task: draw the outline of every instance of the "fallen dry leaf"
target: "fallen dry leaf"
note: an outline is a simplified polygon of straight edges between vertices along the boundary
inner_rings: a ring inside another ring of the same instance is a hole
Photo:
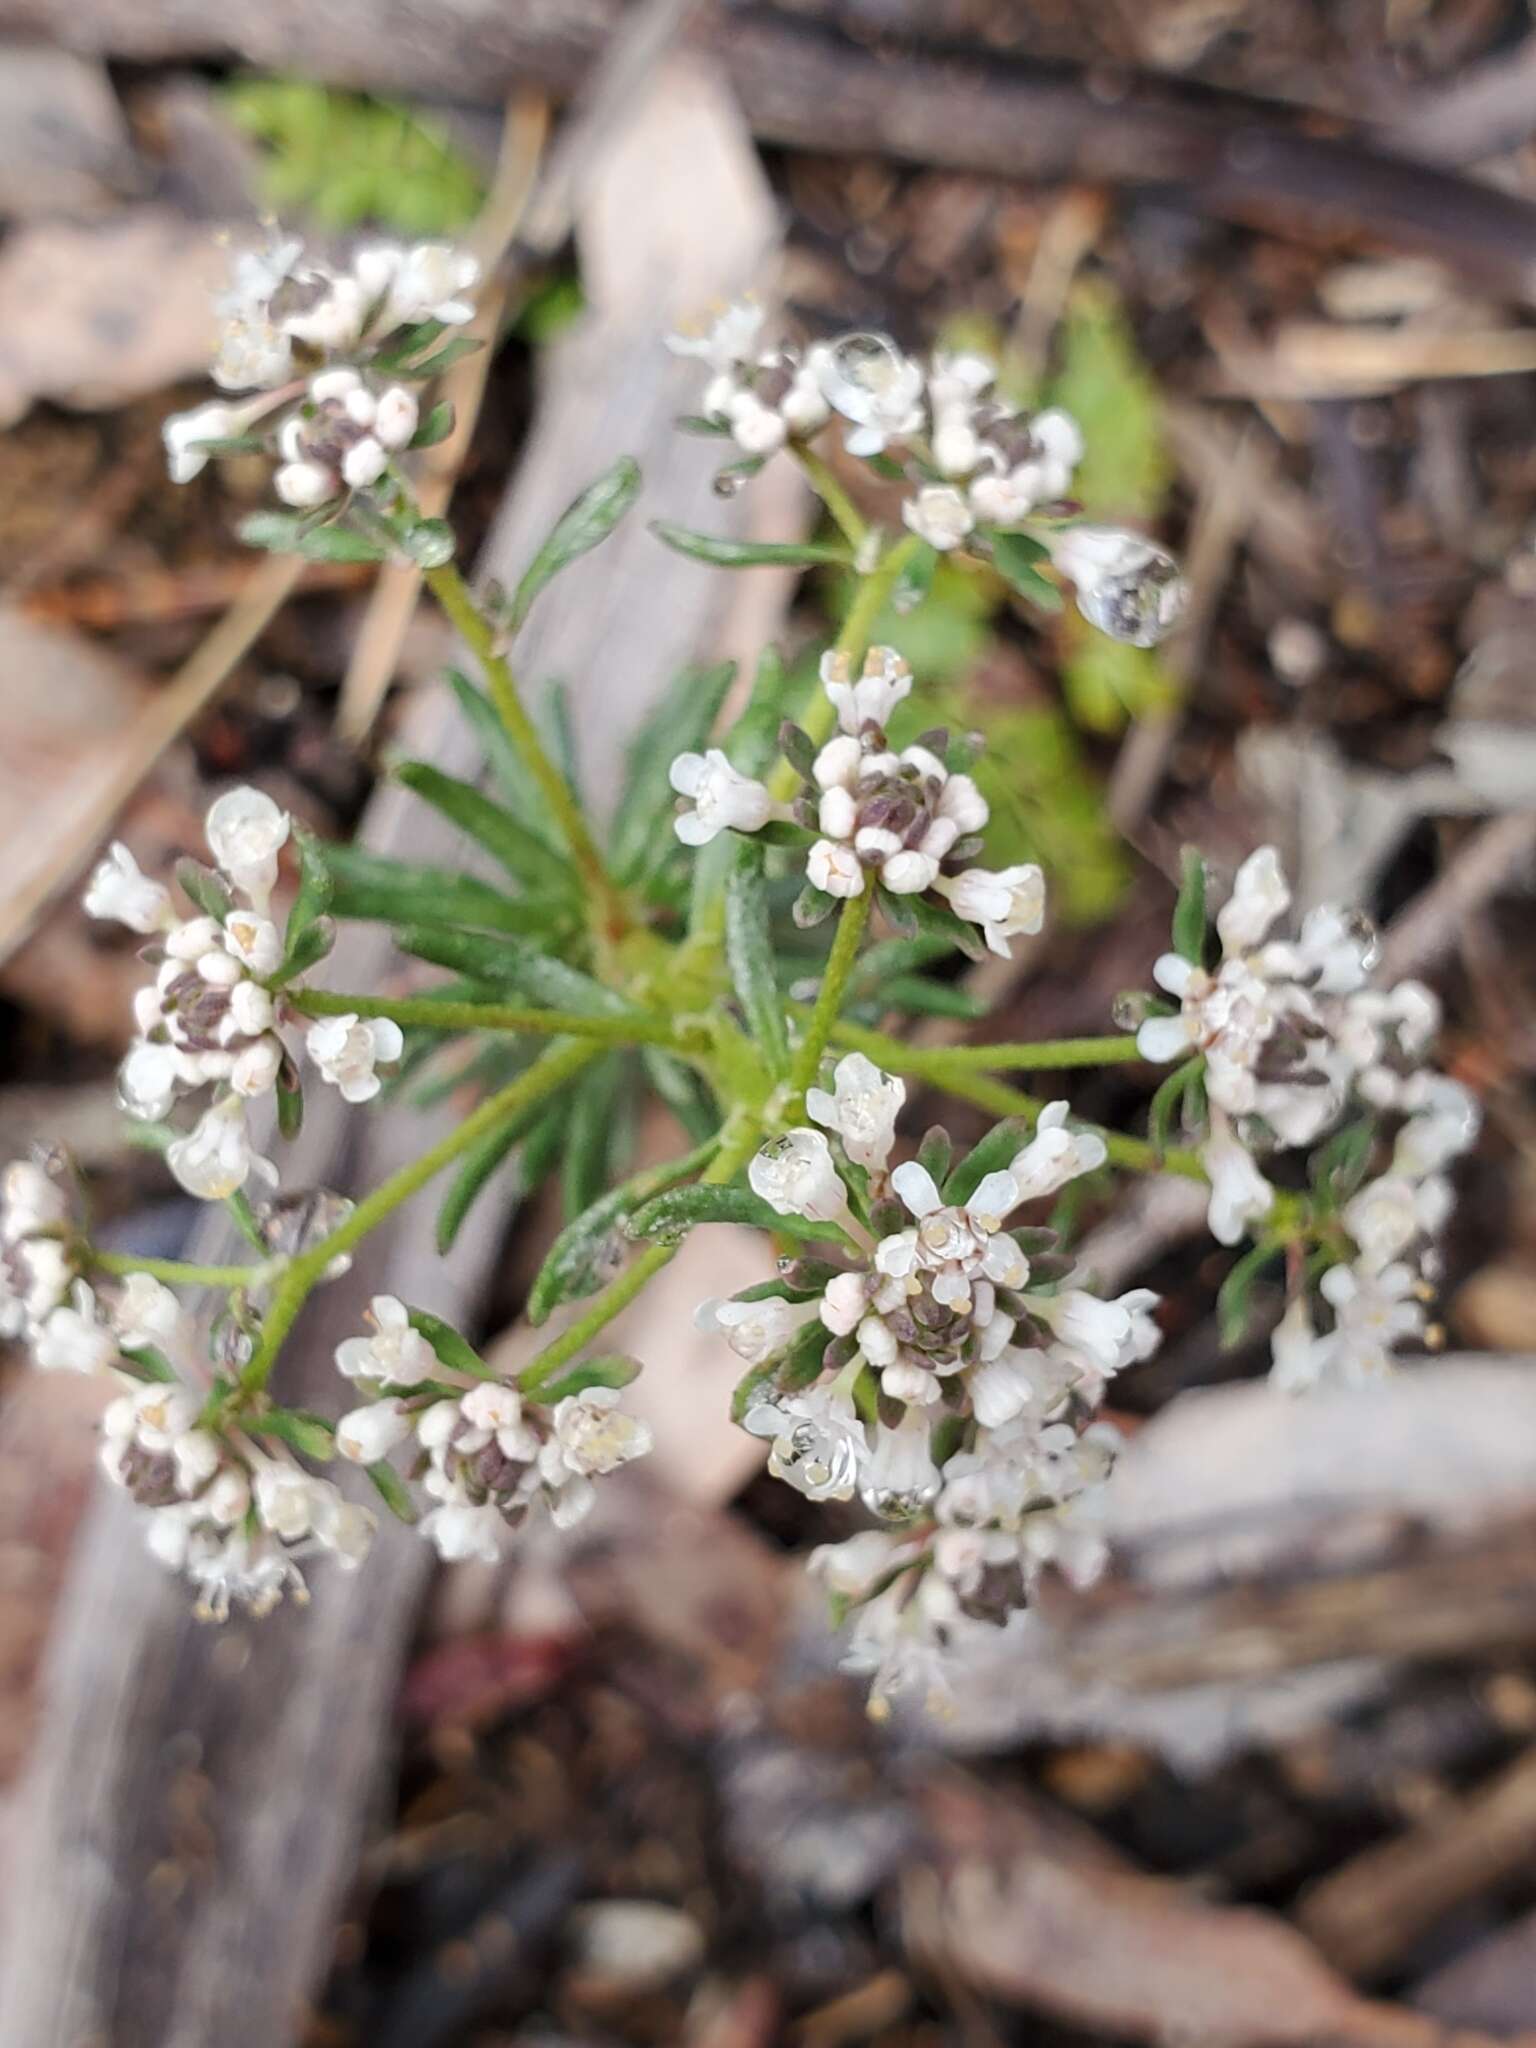
[[[1116,1856],[1100,1838],[1047,1808],[952,1772],[929,1781],[919,1796],[938,1851],[935,1866],[913,1860],[903,1895],[904,1938],[919,1961],[946,1967],[992,1997],[1123,2039],[1220,2043],[1223,2048],[1313,2048],[1324,2042],[1366,2048],[1448,2048],[1452,2038],[1434,2019],[1358,1997],[1287,1923],[1261,1911],[1208,1904],[1183,1885],[1149,1876]],[[1488,2037],[1454,2036],[1459,2048]]]

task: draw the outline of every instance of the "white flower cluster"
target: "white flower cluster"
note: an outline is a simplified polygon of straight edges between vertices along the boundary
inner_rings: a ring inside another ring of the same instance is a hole
[[[1387,1171],[1356,1188],[1338,1216],[1358,1255],[1325,1273],[1320,1286],[1335,1326],[1318,1339],[1306,1299],[1293,1303],[1275,1343],[1276,1379],[1292,1387],[1327,1378],[1361,1381],[1387,1369],[1393,1343],[1421,1333],[1429,1241],[1445,1224],[1453,1197],[1444,1169],[1476,1140],[1478,1107],[1464,1086],[1422,1064],[1441,1014],[1434,993],[1414,979],[1384,989],[1370,985],[1378,945],[1368,924],[1326,905],[1306,914],[1294,939],[1269,936],[1292,900],[1275,848],[1264,846],[1242,863],[1216,923],[1222,959],[1210,969],[1170,952],[1155,962],[1154,979],[1180,1003],[1175,1015],[1149,1017],[1138,1030],[1138,1048],[1152,1062],[1201,1057],[1211,1125],[1201,1153],[1211,1185],[1209,1223],[1218,1242],[1235,1244],[1273,1209],[1277,1193],[1258,1161],[1268,1150],[1311,1147],[1337,1126],[1351,1106],[1402,1118]]]
[[[365,1385],[375,1398],[341,1418],[336,1445],[345,1457],[371,1465],[411,1439],[418,1450],[424,1490],[435,1503],[418,1526],[445,1561],[497,1560],[505,1535],[541,1503],[559,1529],[573,1526],[589,1512],[595,1496],[592,1480],[649,1451],[652,1438],[646,1425],[619,1409],[619,1389],[595,1384],[566,1395],[550,1407],[523,1396],[516,1387],[497,1380],[472,1380],[437,1355],[399,1300],[381,1295],[370,1304],[371,1336],[347,1339],[337,1348],[336,1365],[343,1376]],[[463,1391],[445,1395],[444,1383]]]
[[[191,1130],[170,1142],[166,1159],[182,1188],[201,1199],[224,1200],[255,1178],[274,1184],[277,1169],[255,1152],[247,1121],[247,1105],[273,1091],[287,1059],[272,981],[284,961],[284,939],[270,913],[281,849],[290,837],[291,820],[271,798],[251,787],[239,787],[218,798],[208,813],[205,832],[217,870],[212,901],[228,900],[220,915],[208,909],[183,918],[165,886],[143,875],[126,847],[116,843],[93,873],[83,900],[88,914],[121,922],[151,941],[143,956],[155,966],[155,979],[137,992],[134,1005],[138,1035],[119,1069],[119,1093],[125,1109],[140,1120],[162,1121],[182,1098],[212,1088],[216,1095]],[[309,1050],[320,1070],[352,1102],[367,1100],[380,1086],[374,1067],[398,1058],[404,1041],[395,1023],[344,1017],[319,1021],[309,1031]]]
[[[100,1462],[107,1476],[148,1512],[148,1548],[157,1559],[193,1583],[201,1617],[223,1620],[234,1605],[264,1615],[288,1593],[305,1597],[300,1562],[313,1553],[327,1553],[349,1569],[366,1557],[376,1523],[368,1511],[345,1500],[334,1485],[236,1429],[212,1429],[202,1420],[214,1379],[196,1327],[172,1291],[148,1274],[134,1272],[105,1296],[76,1277],[64,1238],[28,1236],[28,1231],[67,1229],[68,1205],[58,1181],[31,1162],[15,1162],[4,1173],[5,1276],[0,1282],[0,1334],[26,1337],[37,1368],[104,1376],[117,1391],[102,1413]],[[25,1277],[25,1295],[13,1285],[18,1271]]]
[[[1041,1565],[1052,1559],[1087,1573],[1102,1559],[1086,1496],[1107,1470],[1106,1437],[1087,1426],[1110,1376],[1156,1349],[1155,1297],[1141,1290],[1107,1301],[1069,1284],[1050,1231],[1009,1229],[1009,1216],[1104,1163],[1104,1140],[1069,1125],[1065,1103],[1052,1103],[1009,1159],[951,1198],[919,1161],[889,1167],[905,1085],[856,1053],[838,1061],[831,1090],[810,1090],[806,1108],[822,1129],[795,1128],[766,1144],[748,1167],[751,1188],[777,1212],[838,1223],[865,1255],[850,1267],[805,1269],[733,1301],[705,1303],[699,1318],[752,1367],[743,1425],[771,1442],[770,1471],[813,1499],[859,1499],[892,1528],[818,1554],[817,1567],[844,1599],[861,1604],[854,1649],[859,1667],[874,1670],[877,1699],[922,1669],[931,1691],[958,1630],[1001,1621],[1024,1602]]]
[[[666,344],[674,353],[701,361],[710,376],[702,400],[703,416],[721,425],[747,457],[767,457],[795,438],[807,438],[823,428],[830,416],[830,407],[821,389],[821,351],[812,349],[804,358],[790,348],[760,349],[763,309],[750,298],[727,306],[697,332],[670,334]]]
[[[671,766],[671,785],[692,804],[681,810],[674,829],[685,844],[701,845],[728,829],[751,834],[775,819],[799,822],[815,833],[806,854],[807,879],[826,896],[845,900],[876,884],[895,898],[931,894],[943,900],[961,921],[980,925],[989,948],[1007,958],[1013,937],[1040,931],[1044,913],[1044,879],[1038,866],[1023,863],[999,872],[967,864],[979,849],[989,807],[969,774],[951,772],[937,752],[920,742],[896,753],[887,742],[885,725],[913,688],[910,669],[894,648],[872,647],[859,677],[852,677],[845,657],[830,651],[822,660],[821,677],[840,729],[815,755],[798,805],[776,806],[767,785],[736,770],[721,750],[679,756]]]
[[[759,349],[762,308],[747,300],[724,308],[700,334],[669,336],[669,348],[702,361],[711,375],[700,405],[705,418],[753,459],[763,460],[790,442],[812,439],[836,413],[846,422],[845,445],[850,455],[890,463],[894,449],[912,489],[901,510],[906,525],[939,553],[971,545],[986,553],[989,533],[1015,533],[1033,525],[1060,573],[1075,585],[1081,611],[1111,637],[1146,646],[1162,638],[1181,613],[1186,591],[1171,555],[1145,537],[1119,529],[1066,523],[1079,511],[1069,495],[1085,447],[1077,422],[1060,408],[1024,415],[995,396],[996,365],[976,353],[937,353],[926,366],[879,333],[853,332],[804,351]]]
[[[364,246],[341,271],[319,261],[295,239],[236,255],[230,289],[217,301],[222,330],[212,377],[224,390],[254,394],[238,402],[213,401],[167,419],[163,429],[169,472],[176,483],[191,481],[224,444],[247,441],[257,429],[272,440],[280,460],[274,487],[284,503],[301,511],[318,510],[379,482],[393,455],[410,445],[419,423],[418,401],[406,385],[390,377],[391,347],[409,335],[421,352],[440,328],[469,321],[474,307],[464,295],[479,281],[479,264],[468,254],[444,243]]]

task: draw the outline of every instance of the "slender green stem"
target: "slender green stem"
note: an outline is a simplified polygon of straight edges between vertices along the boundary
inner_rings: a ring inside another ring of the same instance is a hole
[[[589,1308],[536,1356],[518,1377],[518,1387],[525,1393],[534,1394],[575,1357],[642,1291],[649,1281],[677,1255],[678,1243],[660,1242],[648,1247],[596,1297]],[[723,1185],[730,1182],[756,1149],[761,1137],[761,1125],[756,1115],[738,1110],[728,1120],[715,1158],[700,1178],[702,1184]]]
[[[888,1035],[844,1020],[836,1025],[831,1036],[837,1042],[860,1051],[886,1069],[924,1079],[959,1099],[971,1101],[1002,1116],[1020,1115],[1033,1123],[1044,1106],[1040,1099],[986,1075],[959,1068],[945,1057],[949,1049],[916,1047]],[[1134,1171],[1162,1171],[1202,1181],[1207,1178],[1197,1152],[1173,1147],[1160,1154],[1148,1142],[1107,1130],[1102,1132],[1110,1162]]]
[[[263,1388],[283,1342],[308,1297],[334,1259],[353,1248],[397,1208],[490,1131],[561,1088],[600,1053],[600,1046],[590,1041],[565,1041],[549,1046],[521,1075],[491,1096],[441,1141],[384,1181],[373,1193],[359,1203],[327,1237],[291,1261],[264,1317],[260,1342],[240,1376],[240,1392],[248,1394]]]
[[[890,548],[870,573],[860,578],[852,602],[833,647],[854,665],[861,659],[869,643],[874,626],[921,541],[916,535],[908,535]],[[803,715],[803,725],[815,745],[820,746],[830,735],[835,716],[834,708],[824,693],[817,693]],[[798,775],[787,761],[781,761],[769,781],[770,792],[777,802],[789,802],[800,788]]]
[[[1058,1070],[1141,1062],[1135,1037],[1128,1035],[1041,1041],[1037,1043],[966,1044],[932,1049],[933,1056],[958,1069],[991,1071]]]
[[[199,1264],[138,1254],[101,1251],[92,1247],[87,1254],[88,1263],[93,1269],[109,1275],[124,1277],[142,1273],[172,1286],[201,1286],[231,1288],[245,1286],[264,1276],[266,1271],[260,1262],[224,1265]]]
[[[867,535],[867,523],[829,465],[808,447],[796,446],[794,451],[803,473],[844,537],[857,554]]]
[[[533,721],[519,695],[510,666],[496,648],[494,630],[480,611],[458,568],[451,562],[424,571],[424,579],[446,615],[475,655],[484,674],[499,717],[543,795],[569,847],[589,900],[600,908],[603,934],[608,941],[616,940],[630,927],[629,911],[606,866],[569,784],[545,749]]]
[[[864,890],[844,903],[818,991],[816,1001],[792,1061],[789,1078],[792,1099],[788,1114],[797,1115],[807,1089],[814,1083],[823,1053],[839,1018],[869,918],[873,894],[872,877],[867,876]]]
[[[590,1039],[615,1044],[653,1044],[676,1050],[684,1045],[683,1037],[669,1017],[638,1010],[618,1015],[570,1013],[475,1001],[439,1000],[429,997],[372,997],[359,994],[303,989],[292,992],[288,999],[296,1009],[314,1016],[352,1015],[391,1019],[400,1025],[450,1031],[481,1030]]]

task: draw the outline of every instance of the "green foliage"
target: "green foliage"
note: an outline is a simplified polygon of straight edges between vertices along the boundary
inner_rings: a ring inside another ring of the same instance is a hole
[[[1096,733],[1112,735],[1123,729],[1128,718],[1137,720],[1171,713],[1179,700],[1180,690],[1156,651],[1109,639],[1090,625],[1074,609],[1063,612],[1060,623],[1062,687],[1077,725]]]
[[[223,89],[224,101],[239,124],[265,146],[262,201],[277,215],[307,212],[324,225],[343,228],[370,221],[408,236],[450,235],[464,227],[477,211],[482,195],[481,178],[438,125],[396,102],[332,90],[297,78],[251,76],[235,80]]]
[[[556,1380],[538,1386],[538,1397],[541,1402],[552,1406],[564,1399],[594,1387],[621,1389],[634,1381],[641,1369],[635,1360],[619,1355],[585,1358]]]
[[[699,533],[667,521],[656,520],[650,523],[650,531],[673,550],[716,567],[743,568],[758,566],[784,566],[807,567],[849,564],[847,547],[807,543],[745,542]]]
[[[1195,847],[1184,847],[1181,854],[1181,885],[1172,920],[1172,940],[1175,951],[1184,959],[1198,966],[1203,964],[1207,931],[1206,886],[1207,880],[1204,859]]]
[[[497,1379],[497,1373],[450,1324],[430,1311],[408,1306],[407,1313],[410,1326],[423,1336],[441,1363],[450,1369],[479,1379]]]
[[[558,573],[605,540],[636,499],[642,482],[638,465],[627,455],[582,491],[566,509],[524,573],[508,610],[504,629],[514,636],[526,619],[536,598]]]
[[[708,669],[685,669],[675,678],[664,697],[640,727],[628,747],[625,784],[610,829],[608,851],[613,872],[621,884],[633,886],[644,882],[675,854],[679,846],[674,833],[675,799],[669,780],[670,766],[679,753],[700,750],[706,743],[735,674],[734,665],[727,662]]]
[[[731,979],[752,1035],[777,1079],[789,1072],[789,1052],[782,997],[778,985],[774,944],[764,874],[764,852],[753,840],[741,838],[735,848],[726,888],[726,956]]]
[[[1159,512],[1173,471],[1164,435],[1162,399],[1157,384],[1141,358],[1117,294],[1102,280],[1083,280],[1073,291],[1060,337],[1061,370],[1048,386],[1047,403],[1071,412],[1081,429],[1086,447],[1073,487],[1092,517],[1150,520]]]

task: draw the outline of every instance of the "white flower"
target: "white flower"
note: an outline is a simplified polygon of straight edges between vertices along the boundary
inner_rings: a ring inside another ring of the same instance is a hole
[[[1029,1411],[1043,1412],[1043,1394],[1056,1392],[1049,1354],[1036,1348],[1009,1348],[976,1363],[967,1373],[965,1382],[976,1420],[987,1429],[998,1429]]]
[[[838,1273],[827,1283],[819,1309],[820,1318],[826,1328],[835,1335],[850,1335],[864,1318],[869,1301],[869,1287],[866,1274],[861,1271]]]
[[[704,845],[729,828],[747,834],[758,830],[773,816],[774,804],[764,784],[737,771],[720,749],[712,748],[704,755],[689,752],[674,758],[668,775],[672,788],[693,801],[693,808],[679,813],[674,826],[677,837],[687,845]]]
[[[1313,1387],[1326,1375],[1332,1344],[1331,1338],[1318,1338],[1306,1295],[1299,1295],[1291,1303],[1272,1334],[1270,1383],[1283,1392],[1295,1393]]]
[[[863,893],[865,882],[863,866],[852,847],[827,839],[819,839],[812,845],[807,854],[807,876],[812,885],[826,894],[842,899],[855,897]]]
[[[410,1325],[407,1307],[395,1297],[381,1294],[372,1298],[367,1318],[373,1326],[373,1336],[345,1338],[335,1349],[335,1364],[344,1377],[372,1379],[386,1385],[409,1385],[438,1376],[438,1359],[426,1337]]]
[[[1202,1150],[1201,1159],[1210,1183],[1208,1222],[1212,1235],[1223,1245],[1235,1245],[1247,1234],[1251,1221],[1268,1213],[1274,1202],[1274,1190],[1259,1168],[1228,1118],[1213,1108],[1210,1134]]]
[[[378,397],[373,426],[375,439],[385,450],[394,451],[407,447],[416,432],[419,422],[419,407],[415,396],[402,386],[391,386]]]
[[[374,1068],[379,1064],[390,1064],[400,1059],[404,1041],[400,1027],[389,1018],[363,1020],[351,1012],[340,1016],[319,1019],[311,1025],[306,1037],[306,1049],[326,1081],[338,1087],[345,1101],[356,1105],[377,1096],[382,1084]]]
[[[357,252],[353,268],[358,285],[369,302],[384,296],[384,312],[379,324],[381,330],[433,320],[446,325],[464,324],[473,317],[473,303],[462,295],[473,290],[482,275],[479,261],[469,252],[446,243],[427,242],[403,248],[377,243]]]
[[[620,1389],[594,1385],[559,1401],[552,1414],[553,1435],[540,1460],[545,1474],[566,1472],[583,1477],[606,1474],[651,1450],[652,1436],[647,1424],[619,1409]]]
[[[433,1543],[442,1562],[453,1563],[476,1559],[493,1566],[498,1561],[507,1525],[493,1503],[475,1503],[463,1488],[453,1488],[443,1503],[423,1516],[418,1526],[422,1536]]]
[[[93,1291],[82,1281],[74,1282],[69,1303],[56,1307],[47,1315],[34,1339],[33,1352],[36,1365],[43,1370],[64,1370],[87,1374],[103,1371],[118,1361],[119,1349],[115,1333],[100,1316]]]
[[[749,1433],[770,1440],[769,1472],[812,1500],[851,1499],[868,1456],[865,1433],[848,1398],[829,1386],[761,1401],[747,1411],[742,1424]]]
[[[348,1412],[337,1425],[336,1448],[343,1457],[360,1464],[371,1464],[382,1459],[412,1432],[412,1417],[398,1398],[387,1397]]]
[[[88,915],[117,921],[145,937],[162,930],[175,922],[175,912],[167,888],[142,874],[127,846],[115,841],[93,872],[82,902]]]
[[[230,955],[253,976],[262,979],[276,972],[283,959],[284,949],[282,937],[273,920],[235,909],[226,919],[223,932],[224,943]]]
[[[206,835],[216,863],[235,887],[248,895],[258,910],[263,912],[277,879],[279,851],[290,835],[291,819],[267,794],[245,785],[227,792],[212,805],[206,820]]]
[[[966,869],[953,878],[940,878],[936,885],[958,917],[981,925],[988,948],[1003,958],[1011,957],[1010,940],[1016,936],[1037,934],[1042,928],[1046,893],[1043,873],[1037,865],[1029,863],[994,872],[979,868]]]
[[[697,331],[672,333],[665,337],[666,347],[676,355],[702,360],[715,374],[728,373],[753,357],[764,318],[763,306],[748,297],[723,306]]]
[[[1078,608],[1089,621],[1113,639],[1144,647],[1154,645],[1168,633],[1183,611],[1188,593],[1173,557],[1155,543],[1133,533],[1105,527],[1080,525],[1064,529],[1050,541],[1056,567],[1076,584]]]
[[[1291,894],[1274,846],[1262,846],[1244,860],[1234,877],[1232,892],[1215,919],[1219,936],[1226,954],[1244,953],[1256,946],[1291,903]]]
[[[276,1170],[254,1152],[247,1127],[243,1102],[233,1095],[213,1103],[203,1114],[191,1132],[173,1141],[167,1149],[166,1160],[175,1179],[187,1192],[202,1200],[225,1200],[243,1187],[252,1173],[275,1183]]]
[[[867,1509],[885,1521],[911,1520],[937,1497],[942,1477],[933,1460],[931,1446],[932,1421],[920,1407],[907,1407],[896,1427],[877,1430],[859,1493]]]
[[[161,1121],[168,1114],[176,1099],[180,1068],[177,1054],[170,1046],[142,1041],[132,1047],[119,1067],[117,1082],[119,1100],[129,1115],[144,1121]]]
[[[815,359],[824,396],[830,405],[854,425],[845,442],[849,452],[863,457],[881,452],[889,441],[919,432],[923,424],[924,372],[918,363],[904,356],[886,336],[870,333],[853,333],[816,352]]]
[[[210,458],[206,443],[237,439],[243,434],[251,416],[250,407],[233,407],[220,402],[210,402],[189,411],[170,415],[162,424],[162,437],[166,452],[168,475],[172,483],[183,484],[192,480],[203,470]]]
[[[748,1167],[748,1180],[753,1191],[778,1213],[798,1215],[813,1221],[837,1221],[847,1214],[847,1194],[837,1172],[828,1141],[821,1131],[800,1127],[769,1140],[753,1158]]]
[[[1341,1219],[1360,1250],[1359,1268],[1367,1273],[1377,1273],[1400,1257],[1419,1237],[1436,1234],[1448,1218],[1452,1199],[1449,1185],[1442,1176],[1430,1175],[1416,1182],[1398,1174],[1387,1174],[1366,1182],[1343,1207]]]
[[[30,1160],[17,1160],[8,1164],[0,1181],[0,1243],[13,1244],[39,1231],[50,1229],[64,1222],[68,1213],[68,1202],[64,1187],[42,1168]]]
[[[868,649],[860,679],[851,682],[847,655],[829,649],[821,658],[820,678],[827,697],[837,712],[841,734],[856,737],[869,725],[884,729],[896,707],[908,697],[913,685],[911,670],[901,655],[893,648],[881,646]],[[856,768],[863,755],[859,750],[850,756],[845,749],[830,761],[827,772],[832,782],[841,782],[849,764]],[[825,788],[821,760],[829,754],[825,748],[817,764],[817,781]]]
[[[1393,1348],[1402,1340],[1421,1334],[1425,1319],[1414,1274],[1405,1264],[1390,1264],[1376,1273],[1341,1265],[1328,1269],[1319,1283],[1320,1292],[1335,1310],[1335,1327],[1327,1358],[1331,1372],[1345,1384],[1361,1384],[1381,1377],[1391,1371]]]
[[[696,1327],[722,1336],[735,1354],[749,1364],[759,1364],[782,1349],[808,1319],[809,1310],[773,1296],[759,1301],[713,1300],[701,1304],[695,1315]]]
[[[173,1291],[148,1273],[134,1272],[125,1277],[112,1307],[112,1322],[124,1346],[150,1346],[160,1351],[174,1363],[187,1349],[195,1326]]]
[[[272,319],[270,308],[274,295],[293,272],[302,252],[302,244],[295,239],[260,250],[238,252],[233,259],[231,286],[215,300],[215,310],[221,321],[219,348],[211,372],[214,382],[229,390],[270,389],[284,382],[292,370],[292,343]]]
[[[866,1531],[836,1544],[819,1546],[812,1551],[806,1565],[809,1573],[824,1580],[830,1593],[849,1600],[866,1598],[898,1565],[914,1560],[920,1553],[914,1545],[890,1531]]]
[[[1062,1343],[1083,1352],[1100,1372],[1111,1375],[1135,1356],[1138,1347],[1145,1339],[1145,1303],[1139,1294],[1107,1302],[1080,1289],[1065,1289],[1054,1295],[1031,1296],[1030,1309]]]
[[[907,1094],[904,1081],[884,1073],[861,1053],[849,1053],[834,1068],[834,1093],[815,1087],[806,1092],[806,1111],[816,1122],[838,1133],[850,1161],[876,1172],[886,1167],[894,1143],[897,1120]]]
[[[324,466],[310,460],[297,460],[282,465],[274,474],[273,486],[277,496],[287,505],[299,511],[318,508],[337,495],[339,486],[336,474]]]
[[[1100,1167],[1108,1154],[1104,1139],[1097,1132],[1072,1130],[1067,1127],[1068,1103],[1059,1100],[1046,1104],[1040,1113],[1031,1139],[1012,1160],[1009,1167],[1020,1203],[1045,1199],[1071,1180]]]
[[[901,515],[908,528],[937,551],[948,552],[961,545],[974,526],[974,520],[964,497],[950,485],[924,487],[914,500],[904,501]]]

